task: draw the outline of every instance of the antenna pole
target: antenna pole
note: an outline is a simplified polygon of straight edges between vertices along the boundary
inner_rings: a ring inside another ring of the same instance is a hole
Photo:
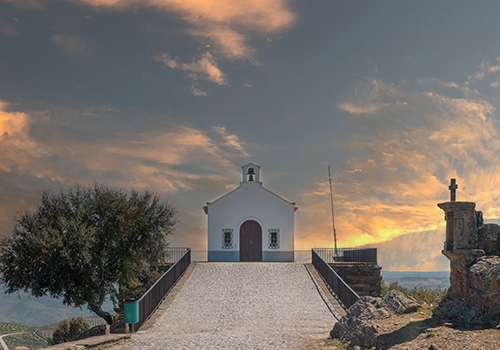
[[[333,195],[332,182],[331,177],[330,166],[328,163],[328,172],[330,189],[331,201],[332,222],[333,227],[334,241],[335,256],[337,257],[338,256],[337,247],[337,241],[335,223],[334,209],[333,200]]]

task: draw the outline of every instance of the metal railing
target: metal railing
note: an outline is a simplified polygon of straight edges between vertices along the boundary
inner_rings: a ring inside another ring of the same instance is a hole
[[[198,251],[192,251],[192,261],[195,262],[207,262],[208,260],[208,251],[204,250],[205,251],[196,250]]]
[[[364,249],[354,248],[338,248],[337,251],[338,255],[336,257],[334,248],[313,248],[321,258],[328,263],[339,262],[356,262],[377,263],[377,249],[375,248]],[[294,261],[308,263],[312,261],[311,250],[294,250]],[[208,262],[208,250],[193,250],[191,252],[192,262]],[[184,248],[176,248],[179,249],[186,249]]]
[[[294,261],[307,263],[311,262],[311,250],[295,250],[294,253]],[[192,257],[192,262],[207,262],[208,260],[208,251],[206,250],[194,250],[190,252]]]
[[[135,329],[138,330],[144,322],[148,319],[171,289],[187,268],[191,262],[191,252],[190,248],[170,248],[168,250],[175,249],[175,253],[172,253],[173,255],[178,254],[183,250],[184,254],[176,261],[174,265],[169,268],[155,283],[138,301],[139,305],[139,322],[135,324]]]
[[[312,248],[326,263],[343,262],[355,262],[372,263],[377,264],[377,248],[369,248],[365,249],[353,248],[337,248],[337,255],[334,248]]]
[[[312,263],[316,269],[320,274],[323,278],[329,287],[336,295],[342,302],[347,309],[352,305],[359,299],[359,295],[350,288],[343,280],[332,268],[329,264],[325,261],[316,253],[316,249],[312,249]]]
[[[166,262],[169,263],[174,263],[180,260],[190,248],[182,247],[168,247],[167,250],[167,255]],[[191,252],[191,256],[193,254],[192,250]]]

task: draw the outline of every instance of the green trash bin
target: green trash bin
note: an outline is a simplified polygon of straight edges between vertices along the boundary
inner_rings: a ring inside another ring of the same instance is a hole
[[[138,322],[139,322],[139,305],[138,301],[133,298],[129,299],[124,300],[125,324],[126,323],[127,323],[131,325],[131,332],[134,332],[134,324]]]

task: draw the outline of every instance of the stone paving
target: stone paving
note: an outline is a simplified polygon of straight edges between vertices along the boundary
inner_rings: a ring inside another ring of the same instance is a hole
[[[161,316],[157,317],[154,325],[133,335],[130,341],[115,345],[111,349],[310,349],[328,337],[330,331],[338,317],[333,307],[317,286],[304,264],[296,263],[202,263],[197,265],[178,294]]]

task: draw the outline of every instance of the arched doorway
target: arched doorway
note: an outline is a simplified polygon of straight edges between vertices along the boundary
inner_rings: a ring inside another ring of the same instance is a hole
[[[258,222],[252,220],[248,220],[241,225],[240,230],[240,261],[262,261],[262,229]]]

